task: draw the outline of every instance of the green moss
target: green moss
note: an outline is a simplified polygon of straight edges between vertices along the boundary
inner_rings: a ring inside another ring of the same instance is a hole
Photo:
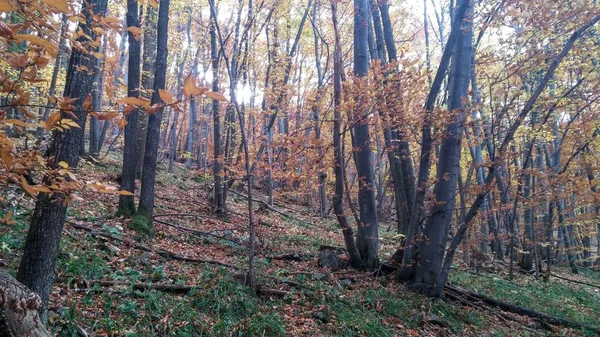
[[[128,227],[144,237],[154,237],[154,228],[152,220],[147,213],[143,212],[137,212],[133,217]]]

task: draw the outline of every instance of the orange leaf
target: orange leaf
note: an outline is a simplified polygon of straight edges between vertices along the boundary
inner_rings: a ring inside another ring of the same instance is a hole
[[[196,90],[197,86],[196,87],[196,82],[193,76],[189,75],[186,80],[183,88],[182,91],[185,96],[192,96]]]
[[[135,40],[139,41],[140,40],[141,32],[142,32],[141,28],[133,26],[130,26],[125,29],[130,32],[135,39]]]
[[[204,93],[205,96],[214,100],[219,101],[227,101],[227,99],[221,93],[209,91]]]
[[[123,129],[127,124],[127,120],[124,118],[122,118],[117,121],[118,128]]]
[[[166,90],[160,89],[159,90],[159,95],[162,100],[167,104],[171,103],[173,100],[173,98],[170,92]]]
[[[129,196],[133,196],[134,194],[128,191],[124,190],[120,190],[117,192],[121,195]]]
[[[16,10],[16,8],[10,1],[6,0],[0,0],[0,12],[10,12]]]

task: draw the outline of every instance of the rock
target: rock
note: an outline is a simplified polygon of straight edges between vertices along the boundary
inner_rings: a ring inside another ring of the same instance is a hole
[[[326,278],[327,276],[326,274],[320,273],[316,273],[314,274],[313,275],[313,279],[318,280],[322,280]]]
[[[329,268],[334,271],[339,269],[340,267],[340,260],[335,250],[326,249],[321,251],[320,250],[318,257],[318,265],[321,267],[325,267]]]
[[[349,279],[342,279],[339,281],[341,285],[348,287],[352,285],[353,281]]]
[[[450,324],[447,322],[441,319],[441,318],[434,314],[432,314],[424,320],[424,324],[425,323],[431,324],[446,328],[450,327]]]
[[[317,311],[312,314],[312,317],[320,321],[325,324],[330,322],[330,318],[329,315],[321,311]]]

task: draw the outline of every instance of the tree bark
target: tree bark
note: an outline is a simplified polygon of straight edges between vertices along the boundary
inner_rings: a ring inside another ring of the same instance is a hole
[[[342,93],[341,81],[343,69],[341,45],[338,29],[337,8],[337,2],[331,1],[332,19],[335,35],[334,68],[334,115],[333,138],[334,155],[335,165],[334,169],[335,175],[335,192],[333,200],[333,206],[335,214],[342,231],[351,266],[356,269],[362,269],[363,263],[355,241],[353,230],[346,217],[343,205],[344,187],[344,159],[341,142],[341,98]]]
[[[358,149],[355,155],[355,161],[359,185],[359,191],[358,195],[360,212],[360,222],[357,232],[357,239],[356,243],[362,259],[364,269],[373,270],[378,266],[378,229],[377,208],[375,194],[375,185],[370,133],[368,119],[361,117],[364,113],[359,103],[354,118],[354,147]],[[368,8],[366,0],[354,0],[354,74],[358,77],[365,77],[369,71],[368,48],[368,33],[367,14]]]
[[[150,115],[148,121],[148,128],[142,176],[140,199],[138,209],[138,213],[144,217],[147,224],[147,233],[153,236],[154,230],[152,219],[154,204],[155,185],[160,128],[161,121],[164,108],[160,107],[157,112]],[[151,105],[158,104],[162,102],[159,95],[159,90],[164,90],[166,79],[168,48],[167,50],[168,36],[169,8],[170,0],[160,0],[157,29],[157,54],[152,96],[151,101]]]
[[[148,4],[145,6],[146,10],[143,44],[142,58],[141,89],[140,95],[145,98],[151,99],[151,95],[149,92],[153,87],[154,74],[156,51],[156,26],[157,14],[155,8]],[[136,147],[136,154],[137,158],[136,165],[136,175],[141,173],[143,165],[146,143],[148,120],[149,117],[147,113],[143,113],[138,116],[138,123]]]
[[[117,215],[131,217],[135,212],[135,202],[134,198],[135,186],[136,164],[137,160],[136,147],[139,108],[135,107],[126,116],[127,123],[125,127],[124,140],[123,161],[121,179],[121,190],[128,191],[132,195],[120,195]],[[130,31],[128,34],[128,46],[129,50],[127,88],[128,96],[138,98],[140,95],[140,41],[136,39],[134,34]],[[138,5],[137,0],[127,0],[127,26],[140,29]]]
[[[46,322],[46,315],[51,287],[54,277],[54,269],[67,208],[68,200],[63,192],[51,193],[40,193],[33,213],[17,277],[18,280],[41,297],[41,305],[40,309],[42,322]],[[79,149],[85,125],[81,125],[85,120],[87,113],[83,107],[84,100],[91,91],[93,73],[91,77],[86,69],[95,69],[96,60],[84,51],[73,47],[67,72],[64,96],[78,99],[74,104],[77,121],[81,123],[79,128],[71,128],[62,132],[55,130],[52,139],[49,149],[50,166],[54,168],[59,167],[59,163],[63,161],[73,168],[77,166],[79,159]],[[83,12],[87,21],[79,26],[82,31],[94,39],[96,35],[91,28],[93,22],[92,15],[102,16],[106,13],[107,5],[107,0],[93,0],[84,3]],[[71,112],[61,111],[62,118],[72,118]],[[85,46],[87,39],[82,36],[77,40]],[[50,177],[45,177],[44,184],[50,184]]]
[[[3,295],[0,301],[0,335],[7,337],[50,337],[52,335],[42,324],[38,311],[40,304],[40,299],[38,295],[32,292],[25,286],[16,280],[6,271],[0,269],[0,291]]]

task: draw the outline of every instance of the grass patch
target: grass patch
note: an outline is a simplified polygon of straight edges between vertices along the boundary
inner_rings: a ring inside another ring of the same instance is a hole
[[[466,288],[470,288],[498,299],[544,313],[589,325],[600,325],[600,295],[589,292],[583,288],[575,289],[563,283],[552,280],[544,283],[532,280],[524,280],[519,284],[498,277],[480,276],[465,272],[454,272],[452,276],[452,282]]]

